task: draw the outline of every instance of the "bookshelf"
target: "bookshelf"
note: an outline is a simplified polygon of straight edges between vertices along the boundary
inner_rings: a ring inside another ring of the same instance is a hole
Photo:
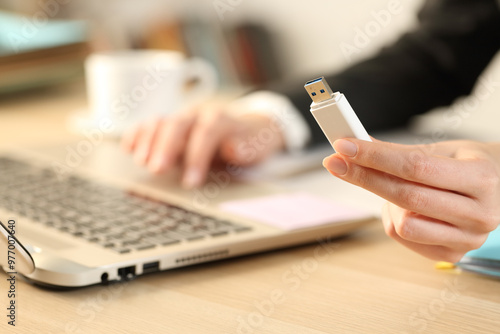
[[[139,48],[163,49],[180,51],[188,57],[202,57],[214,65],[219,74],[222,88],[247,87],[263,87],[273,82],[280,80],[282,76],[281,60],[276,52],[275,35],[264,25],[252,22],[244,22],[228,26],[201,17],[189,16],[172,21],[158,22],[150,26],[134,44]]]
[[[0,12],[0,29],[2,33],[0,37],[0,79],[0,94],[7,94],[17,91],[35,88],[61,82],[72,78],[81,76],[83,60],[89,52],[86,33],[86,26],[84,22],[60,20],[34,21],[28,16],[21,16],[6,12]]]

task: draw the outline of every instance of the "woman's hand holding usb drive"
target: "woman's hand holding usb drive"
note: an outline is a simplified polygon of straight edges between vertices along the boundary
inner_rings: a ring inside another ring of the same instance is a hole
[[[341,139],[334,142],[334,147],[337,153],[325,159],[323,165],[335,176],[350,183],[364,188],[388,200],[383,210],[383,221],[386,233],[405,246],[431,259],[457,262],[467,251],[481,247],[489,233],[500,225],[500,144],[490,144],[467,141],[452,141],[428,145],[408,146],[377,141],[371,142],[355,139]]]

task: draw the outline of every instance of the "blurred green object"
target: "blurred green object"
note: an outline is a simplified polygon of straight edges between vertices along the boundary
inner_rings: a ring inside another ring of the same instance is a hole
[[[500,277],[500,226],[495,231],[491,232],[487,240],[479,249],[468,252],[464,258],[456,264],[466,270],[489,276]]]
[[[41,19],[40,16],[21,16],[0,11],[0,94],[3,94],[55,84],[82,75],[83,71],[83,61],[88,53],[87,34],[87,24],[82,21],[58,20]]]

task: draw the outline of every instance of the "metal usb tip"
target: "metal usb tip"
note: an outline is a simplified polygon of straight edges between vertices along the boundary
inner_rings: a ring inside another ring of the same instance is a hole
[[[322,77],[309,81],[304,86],[314,103],[320,103],[324,101],[328,100],[332,98],[334,94],[330,87],[323,76]]]

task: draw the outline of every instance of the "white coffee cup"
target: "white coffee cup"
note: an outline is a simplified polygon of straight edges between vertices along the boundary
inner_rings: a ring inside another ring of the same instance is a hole
[[[186,59],[182,53],[174,51],[152,50],[130,50],[128,51],[115,51],[91,54],[86,60],[85,69],[89,106],[91,114],[91,122],[95,127],[105,123],[107,129],[112,129],[112,134],[119,135],[127,128],[131,126],[154,116],[164,116],[178,111],[202,100],[213,94],[217,88],[218,83],[216,71],[212,65],[203,59],[196,58]]]

